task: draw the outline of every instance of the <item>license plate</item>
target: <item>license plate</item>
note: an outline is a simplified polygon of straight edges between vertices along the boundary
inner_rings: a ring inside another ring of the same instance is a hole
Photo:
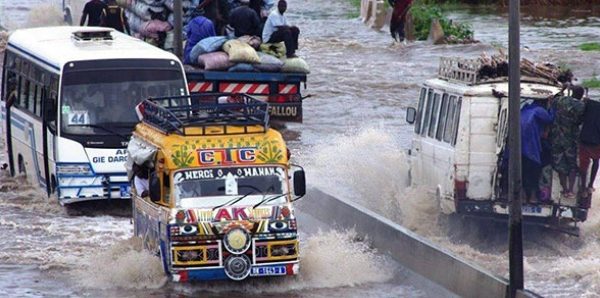
[[[120,194],[121,198],[130,198],[131,196],[131,186],[129,185],[121,185],[120,188]]]
[[[252,270],[251,275],[256,276],[261,276],[282,275],[286,275],[286,267],[284,266],[274,266],[272,267],[258,267],[252,268]]]
[[[542,207],[538,206],[523,206],[522,209],[523,213],[540,214],[542,213]]]

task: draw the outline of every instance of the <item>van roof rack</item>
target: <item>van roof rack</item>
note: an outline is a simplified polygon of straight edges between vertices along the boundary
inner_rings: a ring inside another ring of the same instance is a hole
[[[449,81],[465,83],[470,84],[476,84],[478,81],[478,72],[481,67],[481,62],[477,59],[468,59],[456,57],[441,57],[439,65],[438,76],[440,79],[444,79]]]
[[[266,132],[269,127],[269,105],[246,94],[220,93],[213,94],[195,94],[187,96],[182,96],[151,98],[142,101],[137,108],[142,117],[142,121],[158,129],[167,134],[174,133],[181,135],[206,135],[206,127],[222,126],[220,134],[211,132],[210,135],[221,135],[249,133],[248,127],[262,126],[262,132]],[[232,132],[227,129],[231,126],[244,126],[243,132]],[[202,128],[201,133],[189,133],[186,129],[191,127],[197,127]],[[256,133],[256,129],[251,132]]]
[[[113,39],[112,34],[111,36],[112,29],[98,29],[96,30],[84,30],[76,31],[72,33],[72,38],[76,41],[80,42],[89,41],[112,41]]]
[[[482,76],[480,72],[485,65],[478,58],[474,59],[461,58],[457,57],[441,57],[440,60],[438,74],[438,78],[451,82],[460,83],[471,85],[491,83],[508,82],[508,76],[501,74],[499,76],[493,77]],[[556,86],[559,85],[556,79],[553,80],[539,73],[532,73],[531,71],[527,71],[523,66],[523,62],[521,62],[522,66],[521,71],[521,82],[535,83],[552,85]]]

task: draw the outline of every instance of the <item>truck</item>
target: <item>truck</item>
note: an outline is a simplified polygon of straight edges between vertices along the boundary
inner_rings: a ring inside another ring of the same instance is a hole
[[[270,119],[280,122],[297,122],[301,123],[303,118],[302,109],[302,102],[304,98],[301,93],[301,88],[303,84],[306,89],[306,83],[307,75],[303,73],[268,72],[243,72],[209,71],[203,70],[186,65],[185,70],[190,94],[233,93],[243,93],[269,103],[269,109]]]

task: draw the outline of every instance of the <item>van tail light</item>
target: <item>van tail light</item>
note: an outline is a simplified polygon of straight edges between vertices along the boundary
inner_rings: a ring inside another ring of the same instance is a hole
[[[458,200],[463,200],[467,199],[466,192],[467,194],[467,188],[468,182],[466,181],[455,180],[455,187],[454,185],[455,191],[455,198]]]

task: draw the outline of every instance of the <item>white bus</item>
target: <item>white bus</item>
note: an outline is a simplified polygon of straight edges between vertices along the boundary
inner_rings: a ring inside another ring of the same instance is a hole
[[[107,28],[68,27],[64,26],[17,30],[10,35],[4,58],[0,112],[8,166],[13,175],[26,175],[29,181],[43,188],[49,195],[56,192],[60,203],[65,204],[88,200],[129,198],[129,188],[124,164],[129,137],[138,120],[134,107],[143,99],[150,97],[188,95],[187,85],[182,65],[176,56],[136,39]]]

